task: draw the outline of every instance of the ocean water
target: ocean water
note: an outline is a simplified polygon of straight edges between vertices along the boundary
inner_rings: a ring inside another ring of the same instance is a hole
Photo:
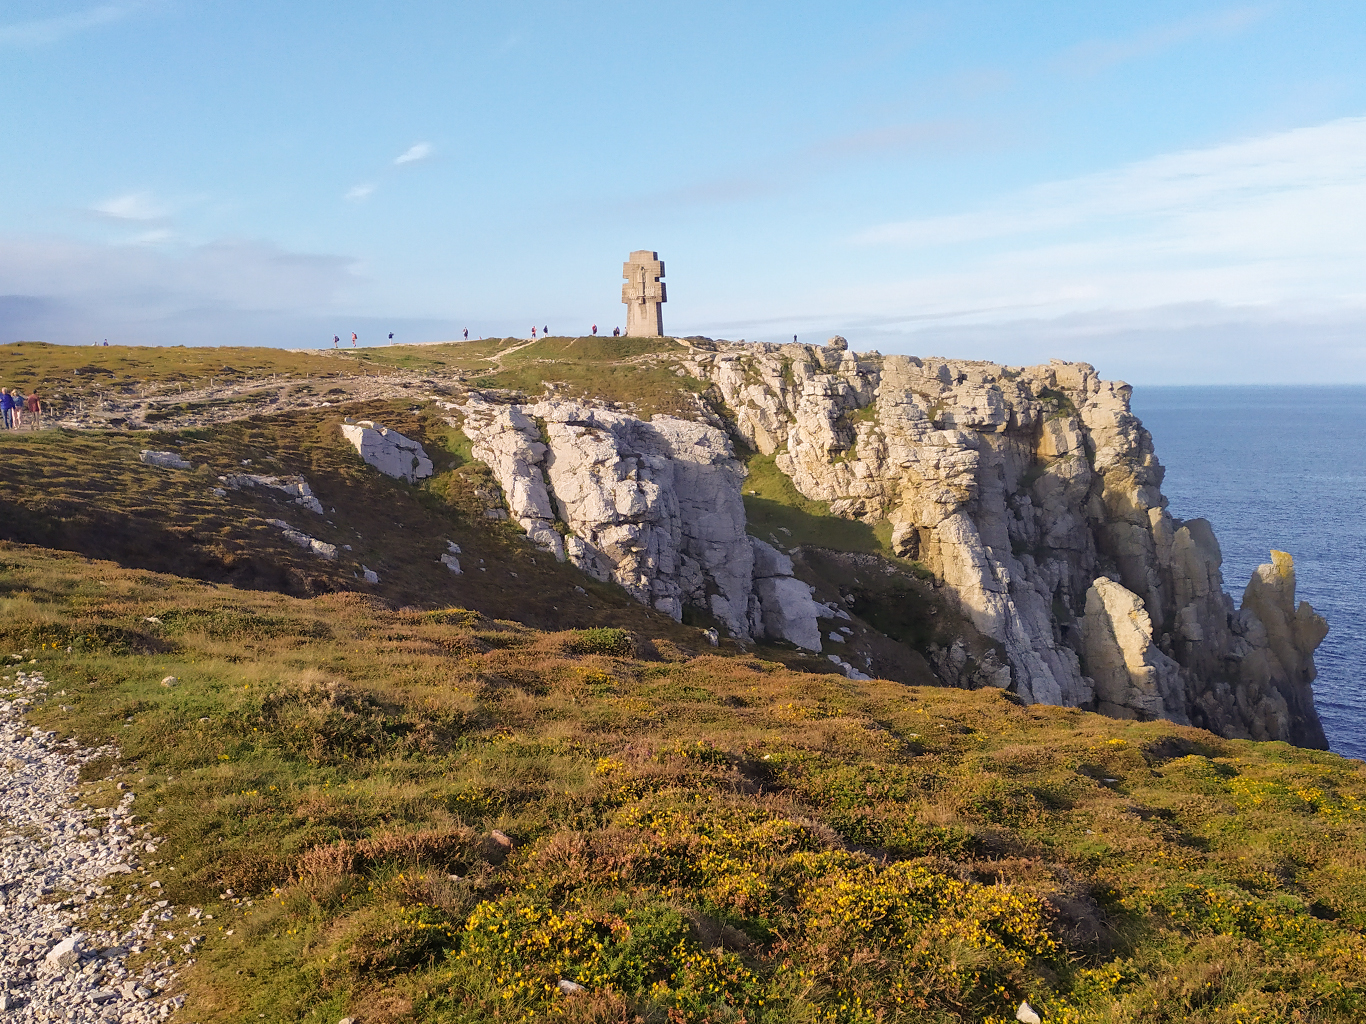
[[[1173,516],[1183,519],[1202,517],[1210,521],[1221,546],[1225,587],[1238,605],[1254,567],[1268,561],[1271,547],[1295,556],[1298,600],[1306,600],[1329,621],[1330,632],[1316,654],[1315,702],[1332,750],[1348,757],[1366,758],[1366,497],[1366,386],[1196,386],[1134,387],[1131,406],[1152,434],[1158,458],[1167,470],[1163,488]]]

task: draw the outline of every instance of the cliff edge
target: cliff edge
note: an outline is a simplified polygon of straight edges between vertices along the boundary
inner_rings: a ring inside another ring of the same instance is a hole
[[[501,483],[513,515],[540,545],[602,579],[614,579],[643,602],[680,619],[685,605],[703,609],[733,636],[784,638],[814,650],[821,647],[820,619],[846,614],[785,572],[758,576],[755,565],[775,565],[767,541],[745,537],[744,470],[735,446],[769,457],[804,498],[826,503],[835,515],[890,530],[891,550],[932,572],[940,592],[978,635],[971,675],[944,648],[928,651],[945,682],[1008,687],[1028,702],[1092,708],[1119,718],[1165,718],[1233,737],[1327,746],[1312,700],[1313,653],[1328,627],[1306,602],[1296,605],[1293,559],[1280,551],[1253,576],[1239,608],[1223,589],[1220,548],[1207,521],[1172,519],[1160,487],[1164,475],[1149,434],[1129,408],[1130,386],[1101,380],[1090,365],[1057,361],[1034,367],[849,352],[840,339],[827,346],[742,344],[691,339],[656,359],[705,384],[695,420],[657,414],[648,422],[630,413],[552,397],[529,403],[477,392],[451,409]]]

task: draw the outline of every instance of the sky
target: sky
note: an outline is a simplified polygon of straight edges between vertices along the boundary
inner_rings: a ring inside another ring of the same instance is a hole
[[[0,25],[0,342],[323,345],[357,331],[362,344],[528,334],[533,325],[567,335],[624,325],[620,264],[633,249],[654,249],[666,263],[666,332],[755,341],[821,342],[838,332],[857,350],[989,359],[1012,365],[1077,358],[1130,383],[1366,383],[1366,4],[1354,2],[873,2],[507,3],[212,0],[2,0]]]

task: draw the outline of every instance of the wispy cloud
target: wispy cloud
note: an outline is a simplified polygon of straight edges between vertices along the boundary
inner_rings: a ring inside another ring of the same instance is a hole
[[[165,220],[172,212],[167,205],[157,200],[151,192],[139,191],[116,196],[90,206],[90,212],[102,218],[118,221],[151,222]]]
[[[1228,9],[1210,14],[1191,17],[1163,25],[1120,39],[1086,41],[1066,51],[1056,59],[1055,65],[1063,70],[1082,75],[1094,75],[1131,60],[1150,56],[1202,36],[1223,35],[1238,31],[1262,19],[1272,12],[1269,4]]]
[[[354,186],[345,193],[344,197],[347,201],[356,202],[364,201],[372,195],[376,189],[376,185],[369,183],[364,183]]]
[[[38,46],[53,43],[72,35],[122,20],[144,4],[134,2],[103,4],[65,15],[0,25],[0,46]]]
[[[431,156],[433,148],[429,142],[421,142],[412,146],[392,161],[395,166],[399,166],[424,160]]]
[[[1138,309],[1204,301],[1234,306],[1284,304],[1322,309],[1366,306],[1366,120],[1365,116],[1152,159],[1104,173],[1038,186],[964,213],[884,224],[859,233],[851,242],[901,253],[907,266],[924,268],[895,282],[846,294],[848,308],[917,314],[975,310],[982,320],[1001,320],[1010,315],[1064,315],[1084,310]]]

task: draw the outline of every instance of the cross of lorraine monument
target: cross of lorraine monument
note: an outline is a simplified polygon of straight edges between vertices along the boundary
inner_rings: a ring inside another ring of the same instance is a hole
[[[663,337],[661,304],[666,301],[666,285],[659,279],[665,275],[664,263],[658,259],[657,252],[646,250],[632,251],[628,261],[623,264],[622,302],[628,306],[626,335],[633,337]]]

